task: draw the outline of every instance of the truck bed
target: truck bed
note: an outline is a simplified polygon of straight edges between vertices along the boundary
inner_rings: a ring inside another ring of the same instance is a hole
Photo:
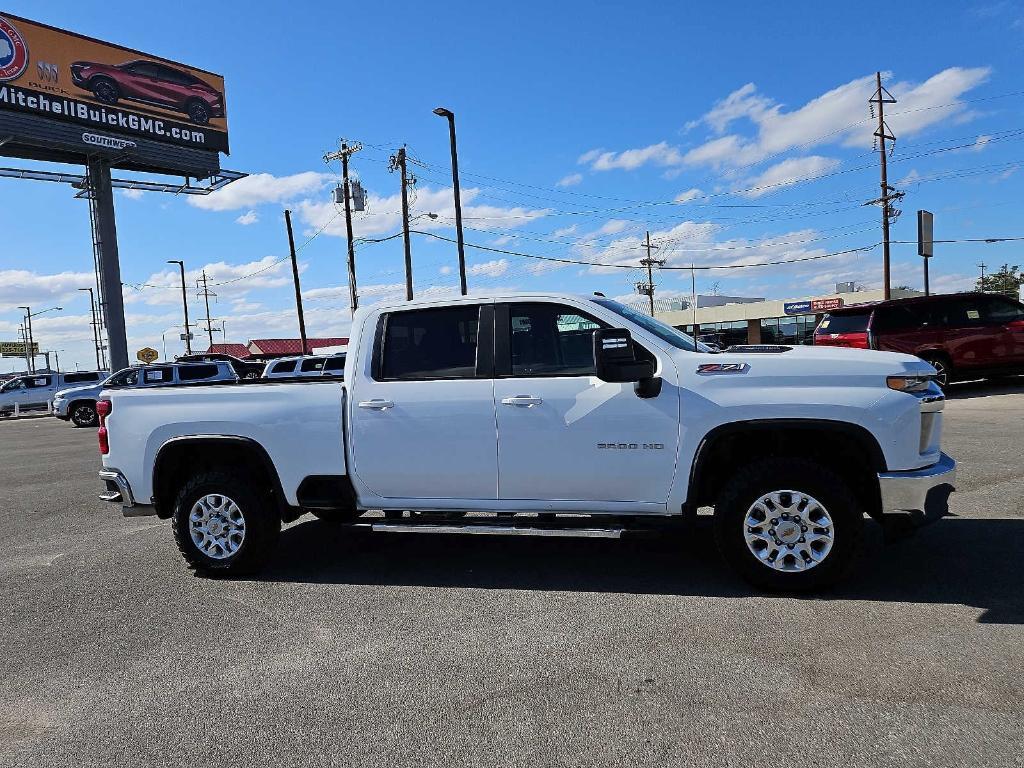
[[[336,379],[299,379],[249,380],[186,384],[157,388],[104,390],[101,398],[112,401],[112,410],[108,418],[110,450],[103,464],[120,471],[130,480],[138,503],[149,504],[152,496],[152,471],[157,454],[162,446],[180,436],[209,436],[212,440],[240,438],[254,441],[265,449],[279,475],[289,503],[297,503],[294,491],[303,478],[310,475],[344,475],[346,468],[343,426],[346,391],[343,383]]]

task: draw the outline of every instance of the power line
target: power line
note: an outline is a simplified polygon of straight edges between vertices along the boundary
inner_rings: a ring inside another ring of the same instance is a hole
[[[690,266],[665,266],[660,268],[667,270],[688,270],[737,269],[790,264],[823,259],[846,254],[869,251],[877,247],[880,243],[828,253],[785,260],[779,260],[747,264],[733,264]],[[466,246],[478,250],[552,262],[593,267],[602,267],[624,269],[636,269],[635,264],[602,263],[556,257],[543,256],[470,243],[466,242]],[[411,229],[411,233],[453,243],[455,240],[434,233]]]

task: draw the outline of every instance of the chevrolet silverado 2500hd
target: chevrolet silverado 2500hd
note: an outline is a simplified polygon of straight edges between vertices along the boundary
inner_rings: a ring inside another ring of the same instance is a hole
[[[854,556],[865,513],[879,519],[893,512],[942,515],[955,479],[955,462],[939,450],[944,400],[931,366],[912,356],[868,350],[774,346],[742,347],[716,353],[662,322],[601,296],[517,294],[375,305],[355,313],[343,382],[327,379],[252,381],[103,392],[99,436],[107,500],[121,502],[125,514],[169,517],[177,544],[188,565],[207,575],[251,571],[267,559],[282,525],[305,512],[378,530],[608,537],[694,514],[698,507],[714,507],[714,530],[724,558],[747,579],[767,589],[811,589],[835,580]],[[369,509],[386,513],[359,519]]]

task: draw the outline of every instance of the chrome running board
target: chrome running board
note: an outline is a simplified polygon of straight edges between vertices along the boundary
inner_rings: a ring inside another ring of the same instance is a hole
[[[374,522],[369,526],[373,532],[459,534],[515,536],[565,537],[588,538],[620,538],[623,532],[623,528],[584,528],[564,527],[560,528],[485,524],[463,524],[388,522]]]

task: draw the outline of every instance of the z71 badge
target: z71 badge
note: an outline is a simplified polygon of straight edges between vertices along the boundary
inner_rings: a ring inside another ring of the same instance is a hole
[[[660,443],[597,443],[598,449],[629,450],[659,450],[664,449],[664,444]]]
[[[709,375],[716,374],[728,374],[745,373],[749,368],[748,363],[707,363],[699,365],[696,372],[699,374]]]

